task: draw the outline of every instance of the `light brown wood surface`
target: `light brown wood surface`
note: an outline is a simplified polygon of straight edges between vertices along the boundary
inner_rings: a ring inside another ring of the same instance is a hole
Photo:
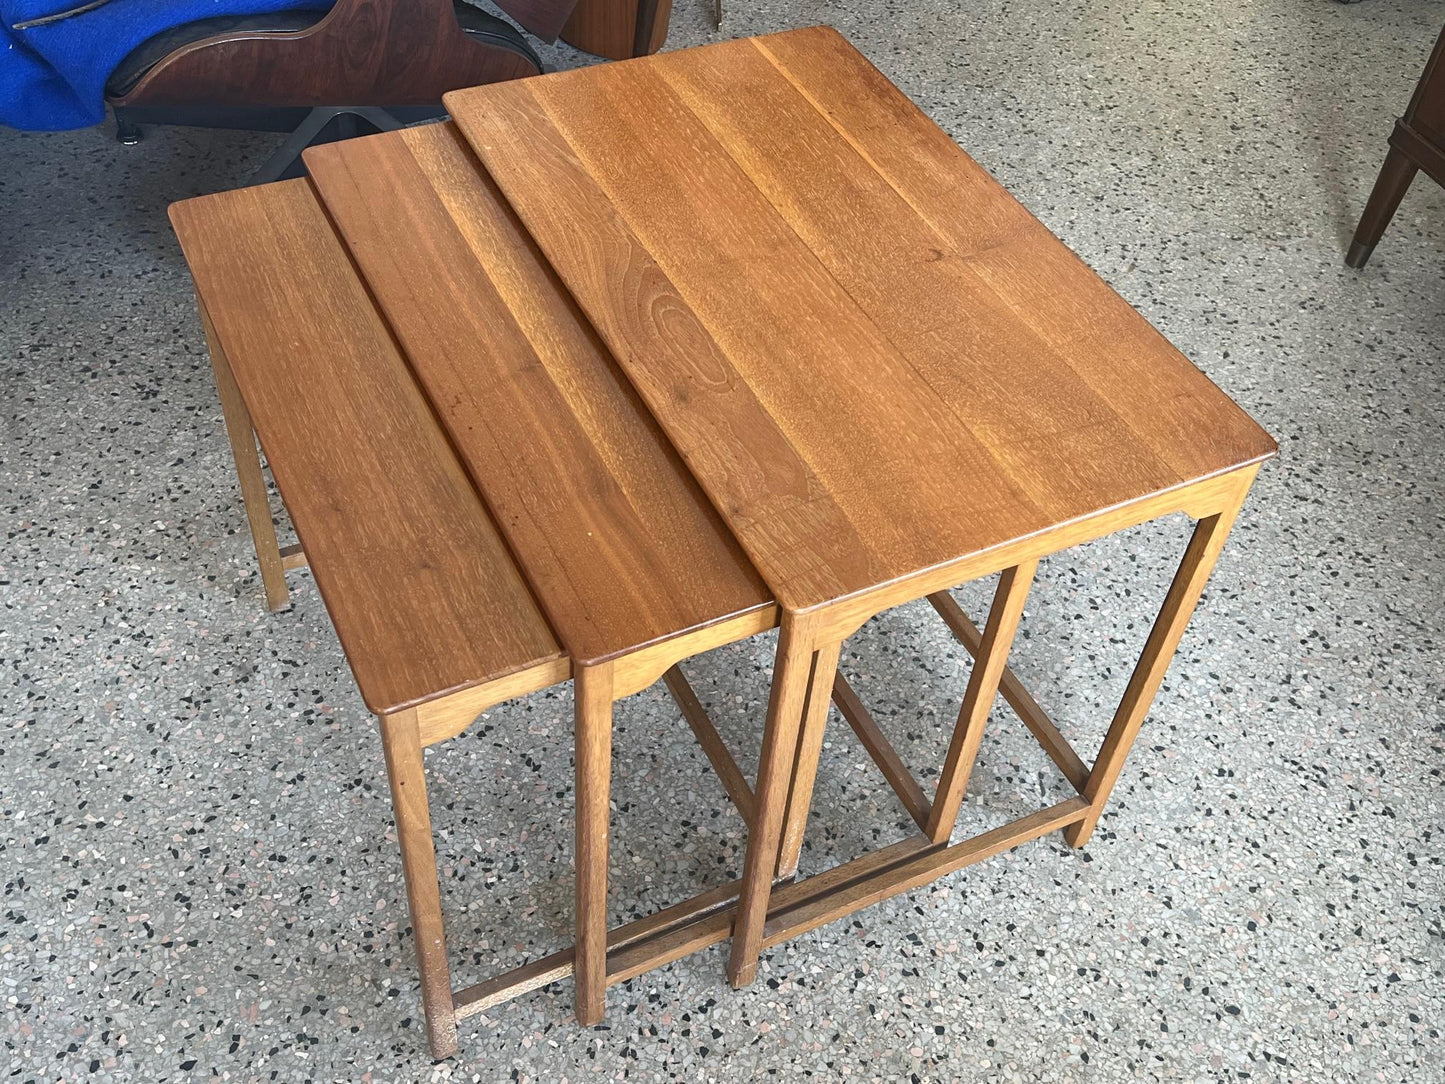
[[[455,120],[788,611],[807,609],[1268,456],[1275,446],[1265,433],[830,29],[815,28],[450,94],[446,100]]]
[[[435,1057],[446,1057],[457,1049],[456,1026],[433,838],[424,771],[423,749],[414,709],[380,718],[381,736],[391,790],[408,903],[416,947],[429,1043]]]
[[[253,514],[260,472],[244,434],[254,422],[318,582],[386,743],[434,1052],[455,1049],[455,1019],[572,973],[581,1023],[601,1019],[606,986],[733,934],[729,976],[739,986],[754,978],[760,949],[1059,827],[1078,845],[1092,832],[1271,439],[834,32],[818,28],[448,95],[457,123],[310,150],[311,180],[180,204],[172,213],[213,325],[226,411]],[[420,751],[492,703],[576,677],[576,946],[453,994],[442,938]],[[1180,510],[1201,521],[1094,765],[1087,768],[1006,664],[1039,557]],[[612,704],[667,672],[668,685],[750,827],[743,879],[609,933],[606,918]],[[877,611],[926,594],[976,660],[936,794],[931,801],[836,670],[841,642]],[[833,689],[846,717],[924,832],[822,874],[773,889],[796,872]],[[999,688],[1081,794],[969,840],[946,846]],[[749,787],[675,662],[781,623],[756,786]],[[943,592],[952,582],[1004,573],[982,631]],[[253,515],[272,602],[284,596],[285,558]]]
[[[768,590],[607,352],[454,128],[430,126],[313,148],[305,154],[312,181],[448,434],[506,538],[561,643],[580,666],[598,662],[771,605]]]
[[[459,462],[306,182],[297,181],[191,199],[171,206],[171,216],[211,324],[230,364],[367,706],[384,716],[426,700],[536,667],[555,667],[562,653]]]
[[[608,860],[610,832],[609,800],[611,767],[613,690],[611,665],[578,668],[574,688],[576,701],[574,757],[575,808],[575,1008],[578,1021],[586,1026],[599,1023],[603,1017],[606,982]]]

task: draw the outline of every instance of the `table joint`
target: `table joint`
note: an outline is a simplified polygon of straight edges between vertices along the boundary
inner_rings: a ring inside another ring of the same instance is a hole
[[[309,567],[309,562],[306,554],[300,542],[288,545],[279,548],[282,571],[289,571]]]

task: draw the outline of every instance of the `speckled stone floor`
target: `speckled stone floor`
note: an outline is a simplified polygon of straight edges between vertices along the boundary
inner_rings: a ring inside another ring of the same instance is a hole
[[[464,1028],[462,1056],[435,1067],[426,1054],[380,747],[311,583],[299,573],[290,612],[264,614],[185,270],[163,214],[168,201],[241,183],[270,149],[266,137],[154,129],[140,147],[120,148],[104,131],[0,137],[0,974],[0,1080],[299,1081],[1169,1080],[1434,1081],[1445,1079],[1445,779],[1441,635],[1445,196],[1418,180],[1365,272],[1346,270],[1340,256],[1442,17],[1439,2],[1291,0],[728,2],[729,36],[826,21],[834,24],[1278,437],[1284,454],[1265,469],[1098,835],[1083,854],[1049,838],[827,927],[769,955],[753,988],[729,991],[717,948],[613,989],[605,1027],[577,1028],[565,984],[499,1008]],[[428,758],[458,982],[563,943],[569,915],[569,696],[546,693],[496,711]],[[1185,533],[1169,523],[1047,562],[1026,618],[1016,665],[1086,753],[1095,748]],[[652,690],[619,710],[612,883],[617,917],[674,900],[737,869],[743,828],[666,697]],[[968,665],[929,610],[912,606],[877,619],[847,646],[844,665],[912,764],[937,764]],[[902,813],[847,730],[834,721],[804,865],[815,870],[903,833]],[[964,828],[997,822],[1060,792],[1046,761],[1003,709],[985,744]],[[771,647],[760,641],[702,659],[690,669],[733,745],[755,749]],[[711,40],[702,2],[680,0],[671,45]],[[977,613],[989,586],[958,592]]]

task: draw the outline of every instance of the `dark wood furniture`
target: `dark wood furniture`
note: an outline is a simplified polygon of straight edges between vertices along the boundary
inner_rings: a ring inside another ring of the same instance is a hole
[[[1445,30],[1442,30],[1404,114],[1397,121],[1389,138],[1390,148],[1358,225],[1346,258],[1347,265],[1357,268],[1364,266],[1387,227],[1417,171],[1423,170],[1439,184],[1445,185],[1445,58]]]
[[[369,706],[380,716],[433,1053],[454,1051],[458,1019],[573,973],[579,1021],[599,1019],[605,987],[732,936],[731,981],[750,982],[761,949],[1058,828],[1077,846],[1091,834],[1260,463],[1275,452],[1270,438],[836,34],[818,28],[448,94],[456,126],[415,129],[308,150],[310,180],[187,201],[172,211],[196,285],[269,600],[284,605],[286,565],[309,561]],[[463,731],[480,709],[571,676],[576,681],[576,945],[495,979],[454,991],[445,949],[421,749]],[[1087,766],[1006,664],[1034,570],[1044,556],[1176,512],[1198,522],[1095,763]],[[604,908],[613,704],[662,677],[750,828],[742,879],[608,932]],[[927,794],[837,668],[842,642],[877,612],[924,596],[976,660],[934,794]],[[916,834],[812,876],[796,878],[830,696],[920,827]],[[950,842],[986,718],[1001,691],[1077,794],[968,840]],[[748,784],[677,667],[687,657],[781,624],[757,779]],[[305,549],[289,556],[277,548],[250,428],[255,425]],[[954,602],[949,586],[997,572],[994,606],[981,629]]]
[[[134,142],[143,123],[170,123],[289,131],[291,136],[254,179],[274,180],[290,170],[304,147],[329,138],[397,128],[404,123],[442,115],[441,97],[447,90],[540,74],[542,64],[517,28],[460,0],[337,0],[333,7],[318,2],[319,11],[288,11],[259,16],[222,17],[179,26],[142,44],[116,68],[106,88],[122,142]],[[555,37],[574,0],[503,0],[502,6],[545,38]]]
[[[562,39],[577,48],[590,53],[612,59],[624,59],[652,54],[658,51],[666,40],[673,0],[578,0],[561,33]]]

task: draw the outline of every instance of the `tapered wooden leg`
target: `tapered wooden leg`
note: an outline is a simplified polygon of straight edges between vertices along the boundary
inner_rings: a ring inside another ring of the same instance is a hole
[[[1359,222],[1346,258],[1347,265],[1356,268],[1364,266],[1388,225],[1417,171],[1417,166],[1405,153],[1391,145]]]
[[[576,724],[575,741],[576,832],[575,843],[575,1011],[580,1023],[587,1026],[598,1024],[603,1018],[606,986],[607,894],[610,817],[609,807],[613,681],[611,664],[578,668],[575,679]]]
[[[208,344],[234,463],[250,528],[268,606],[273,612],[283,609],[290,603],[280,549],[271,516],[269,499],[257,449],[253,424],[226,357],[219,343],[207,313],[202,306],[201,317]]]
[[[935,843],[948,841],[955,824],[988,717],[992,709],[1011,646],[1037,566],[1037,560],[1024,562],[1002,572],[945,761],[928,822],[927,833]]]
[[[1245,485],[1235,506],[1199,521],[1127,686],[1082,794],[1091,806],[1084,818],[1065,829],[1065,840],[1073,847],[1083,846],[1091,836],[1165,674],[1223,546],[1247,490]]]
[[[420,735],[415,710],[381,717],[381,732],[396,821],[411,920],[421,978],[421,990],[429,1043],[434,1058],[450,1057],[457,1049],[457,1034],[440,901],[437,868],[429,812]]]
[[[795,755],[795,769],[791,779],[775,876],[782,878],[793,877],[797,871],[824,734],[831,704],[832,687],[842,644],[837,643],[823,646],[815,653]]]
[[[755,791],[755,819],[749,832],[741,892],[735,917],[728,975],[735,989],[750,984],[755,977],[774,870],[776,866],[802,716],[813,670],[815,653],[807,623],[786,612],[782,619]]]

